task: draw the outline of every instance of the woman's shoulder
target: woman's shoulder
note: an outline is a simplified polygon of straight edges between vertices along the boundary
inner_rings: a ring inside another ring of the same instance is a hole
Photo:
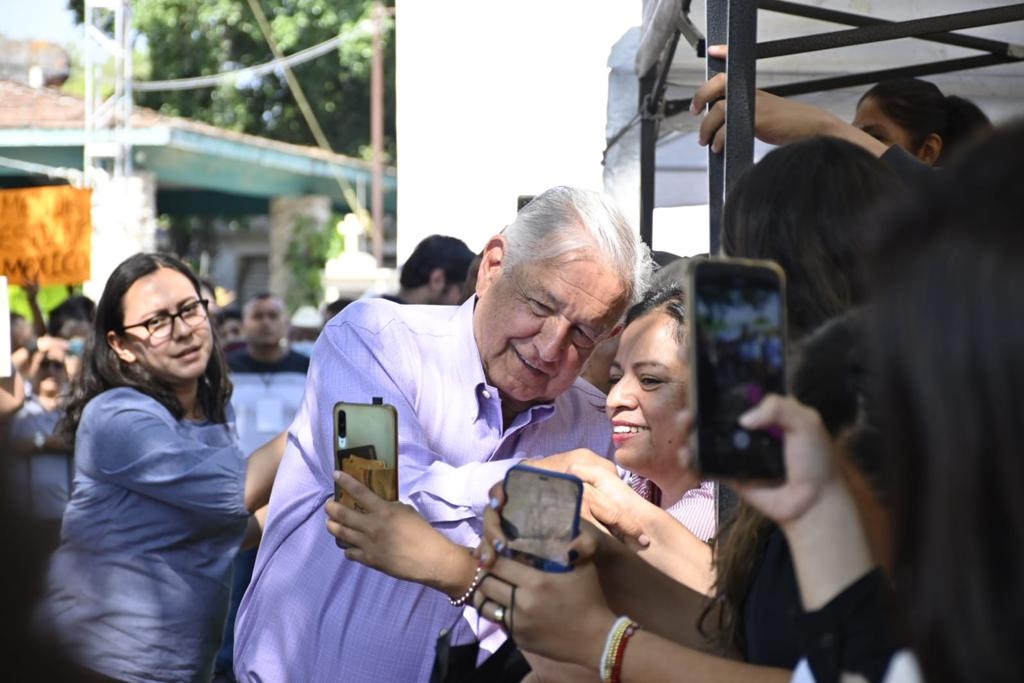
[[[126,387],[117,387],[107,390],[92,398],[85,406],[82,417],[83,422],[88,421],[108,419],[125,411],[134,411],[148,414],[173,421],[173,417],[165,406],[154,398],[134,388]]]

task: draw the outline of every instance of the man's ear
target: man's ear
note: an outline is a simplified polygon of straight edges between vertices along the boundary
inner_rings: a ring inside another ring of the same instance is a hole
[[[938,135],[934,133],[927,136],[915,154],[916,157],[929,165],[934,165],[937,161],[941,154],[943,146],[942,138]]]
[[[499,234],[491,238],[485,247],[479,268],[475,292],[479,296],[483,294],[491,287],[501,274],[504,262],[504,255],[507,247],[504,236]]]
[[[106,334],[106,341],[108,345],[123,362],[132,363],[136,361],[136,357],[134,353],[124,345],[121,337],[111,330]]]

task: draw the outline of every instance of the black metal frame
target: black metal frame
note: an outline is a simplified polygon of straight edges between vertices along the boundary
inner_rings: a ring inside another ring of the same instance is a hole
[[[779,85],[764,89],[781,97],[865,85],[891,78],[925,76],[1024,60],[1024,46],[952,32],[960,29],[1024,20],[1024,3],[897,22],[781,0],[706,0],[707,43],[730,45],[727,122],[729,132],[724,154],[708,154],[709,199],[709,243],[712,254],[719,251],[719,226],[725,193],[739,174],[753,163],[754,115],[756,60],[909,37],[978,50],[986,53],[976,56]],[[660,119],[689,109],[691,99],[665,101],[666,78],[681,34],[700,56],[704,56],[705,41],[688,17],[690,1],[685,1],[674,34],[657,65],[640,78],[641,149],[640,154],[641,198],[640,236],[648,245],[652,245],[654,196],[655,150]],[[849,25],[855,28],[765,42],[756,44],[757,9]],[[707,78],[725,70],[724,61],[707,57]],[[611,147],[636,120],[609,141]]]

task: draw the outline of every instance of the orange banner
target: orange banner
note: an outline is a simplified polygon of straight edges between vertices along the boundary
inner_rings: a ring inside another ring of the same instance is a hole
[[[0,190],[0,275],[5,275],[13,285],[35,282],[41,285],[52,284],[78,284],[90,279],[91,257],[91,190],[74,188],[69,186],[49,186],[24,189]]]

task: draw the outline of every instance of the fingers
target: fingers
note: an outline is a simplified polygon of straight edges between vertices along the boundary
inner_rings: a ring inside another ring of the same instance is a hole
[[[728,45],[711,45],[707,47],[707,54],[711,57],[721,59],[728,59]]]
[[[602,459],[602,462],[610,464],[612,469],[605,465],[599,465],[595,463],[573,463],[568,469],[568,473],[576,476],[588,484],[599,486],[601,482],[608,480],[608,476],[618,480],[619,478],[617,473],[610,461]]]
[[[574,566],[584,563],[592,561],[598,552],[599,546],[599,539],[595,534],[601,533],[591,528],[582,527],[580,533],[569,545],[570,552],[575,552],[576,558],[573,563]]]
[[[821,430],[821,419],[817,412],[799,403],[795,399],[774,394],[769,394],[756,406],[739,417],[739,424],[747,429],[762,429],[773,426],[780,426],[784,432],[807,431],[814,429]]]
[[[341,471],[336,470],[334,473],[335,480],[341,489],[352,498],[359,507],[368,512],[372,512],[375,507],[385,502],[378,496],[352,476]]]
[[[488,568],[492,567],[497,555],[508,541],[501,527],[500,511],[505,503],[504,493],[500,484],[491,489],[491,500],[484,512],[483,539],[479,548],[481,566]]]
[[[726,106],[725,100],[719,100],[712,105],[701,122],[698,132],[698,143],[703,146],[712,145],[712,150],[719,154],[724,147],[725,140]]]
[[[699,115],[704,108],[709,104],[725,97],[726,92],[727,78],[725,73],[719,73],[700,86],[694,93],[691,103],[691,113]]]

